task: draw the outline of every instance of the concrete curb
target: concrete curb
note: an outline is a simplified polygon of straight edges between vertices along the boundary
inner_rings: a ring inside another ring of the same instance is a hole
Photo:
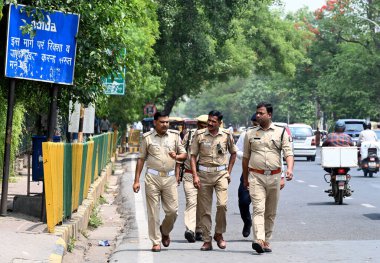
[[[112,163],[114,162],[114,158],[112,158],[112,162],[108,164],[96,181],[91,186],[87,197],[78,208],[77,212],[73,213],[71,219],[65,222],[61,226],[56,226],[54,234],[59,237],[55,245],[53,253],[50,255],[49,260],[52,262],[62,262],[63,256],[66,250],[71,238],[74,237],[74,238],[78,236],[81,230],[87,229],[88,223],[92,209],[94,206],[96,201],[104,191],[104,187],[108,179],[112,172]]]

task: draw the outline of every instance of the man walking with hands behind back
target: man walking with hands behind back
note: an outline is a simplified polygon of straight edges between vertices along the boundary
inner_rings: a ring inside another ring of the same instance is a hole
[[[180,184],[180,180],[183,179],[183,186],[185,194],[186,201],[186,205],[184,213],[184,221],[186,229],[184,236],[189,243],[195,242],[196,240],[201,241],[203,240],[202,231],[200,228],[200,215],[197,211],[199,207],[197,204],[198,194],[198,189],[194,187],[193,178],[190,162],[191,160],[190,149],[192,140],[194,136],[196,129],[192,129],[187,132],[183,139],[182,143],[188,152],[188,156],[185,162],[177,163],[176,168],[176,173],[178,184]],[[197,119],[197,129],[199,130],[207,128],[208,115],[200,115]],[[183,178],[180,178],[181,165],[185,166],[184,167],[183,174]]]
[[[216,220],[214,239],[217,243],[218,247],[222,249],[226,249],[226,243],[223,238],[223,234],[226,230],[226,219],[228,192],[228,185],[230,181],[230,176],[236,157],[237,148],[234,143],[232,135],[229,131],[221,128],[220,127],[223,116],[219,111],[211,111],[208,115],[208,125],[207,129],[198,130],[195,132],[193,141],[191,147],[191,166],[194,186],[198,189],[198,203],[201,223],[200,224],[203,234],[204,243],[200,250],[205,251],[212,250],[211,235],[211,231],[212,221],[211,216],[213,192],[215,188],[217,202]],[[228,151],[231,155],[227,164]],[[197,156],[198,158],[198,166],[197,163]]]
[[[154,123],[155,129],[144,134],[140,148],[139,157],[136,166],[135,177],[133,189],[136,194],[140,188],[139,178],[146,160],[147,166],[145,178],[145,189],[148,219],[148,227],[149,237],[153,243],[152,252],[161,252],[160,242],[167,248],[170,243],[169,234],[172,230],[177,217],[178,203],[177,183],[174,170],[177,160],[182,161],[186,159],[187,155],[185,150],[180,141],[179,132],[168,129],[169,125],[169,119],[168,114],[161,112],[157,112],[154,116]],[[160,199],[165,213],[165,217],[160,227]]]
[[[293,154],[287,132],[285,132],[283,127],[276,126],[271,122],[273,109],[271,104],[263,102],[257,105],[256,110],[256,118],[260,126],[252,129],[247,132],[244,142],[244,149],[242,166],[243,170],[244,184],[248,188],[253,206],[253,214],[252,218],[253,224],[253,232],[254,240],[251,247],[258,253],[271,252],[269,241],[271,239],[275,220],[280,191],[281,175],[282,171],[281,166],[281,152],[282,150],[287,163],[286,180],[291,180],[293,176],[293,169],[294,161]]]

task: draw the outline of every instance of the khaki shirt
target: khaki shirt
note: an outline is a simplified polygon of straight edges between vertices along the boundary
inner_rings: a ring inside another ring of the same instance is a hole
[[[281,146],[285,158],[289,156],[293,156],[292,149],[288,134],[283,127],[278,127],[272,123],[268,130],[264,130],[259,126],[247,131],[244,142],[244,148],[243,157],[249,159],[249,168],[257,169],[262,170],[275,170],[282,167],[281,160]],[[281,135],[284,131],[282,142],[281,141]]]
[[[182,144],[186,151],[186,147],[188,142],[189,136],[190,131],[191,133],[191,135],[189,145],[187,151],[188,151],[188,155],[186,161],[185,159],[184,165],[185,169],[190,170],[191,170],[191,166],[190,162],[191,158],[190,152],[192,141],[193,137],[194,139],[194,134],[196,130],[197,129],[193,129],[186,133],[182,141]],[[178,162],[181,163],[183,162]]]
[[[147,167],[161,172],[168,172],[174,170],[175,166],[175,160],[169,156],[169,152],[175,152],[178,154],[184,153],[186,152],[182,144],[180,139],[179,132],[174,130],[169,130],[165,134],[161,136],[154,130],[143,134],[142,142],[140,148],[139,154],[139,158],[146,160]]]
[[[224,129],[220,128],[218,132],[214,137],[207,128],[204,129],[198,130],[195,132],[191,147],[191,155],[199,156],[199,164],[208,167],[212,167],[224,165],[228,165],[227,152],[232,153],[237,153],[237,148],[234,142],[232,135],[229,130]],[[217,146],[219,143],[221,147],[222,154],[218,153],[218,149]]]

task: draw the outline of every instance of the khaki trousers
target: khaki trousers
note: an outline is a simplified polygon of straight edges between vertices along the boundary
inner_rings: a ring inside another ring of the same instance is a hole
[[[162,207],[165,213],[165,217],[161,225],[163,234],[168,235],[172,230],[178,214],[178,199],[177,184],[175,176],[167,176],[163,177],[155,175],[152,175],[147,173],[145,177],[145,188],[147,208],[148,222],[148,229],[149,237],[153,244],[154,245],[158,245],[161,243],[160,220],[160,199],[162,202]]]
[[[198,193],[199,210],[201,222],[200,221],[200,226],[203,233],[204,242],[211,242],[211,229],[212,223],[211,216],[212,206],[213,192],[215,188],[215,191],[217,200],[216,205],[217,208],[215,220],[215,233],[222,234],[226,232],[226,218],[228,195],[228,179],[229,175],[227,171],[223,171],[211,173],[200,171],[199,170],[198,175],[200,177],[201,187]]]
[[[276,215],[278,200],[279,200],[280,188],[281,173],[273,175],[264,175],[256,173],[250,172],[248,180],[249,180],[249,190],[252,203],[253,207],[252,219],[253,237],[254,240],[259,240],[268,241],[271,239],[274,226],[274,222]]]
[[[193,177],[191,173],[184,173],[183,178],[183,186],[185,194],[186,202],[186,207],[184,213],[184,221],[186,228],[186,230],[190,230],[194,232],[195,233],[201,232],[201,230],[199,226],[200,222],[200,215],[197,211],[198,205],[197,207],[198,200],[197,202],[198,196],[198,189],[195,188],[193,182]]]

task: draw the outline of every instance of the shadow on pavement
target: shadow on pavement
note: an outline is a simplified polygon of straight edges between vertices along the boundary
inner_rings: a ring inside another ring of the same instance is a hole
[[[371,213],[369,214],[364,214],[362,215],[372,220],[380,220],[380,213]]]

